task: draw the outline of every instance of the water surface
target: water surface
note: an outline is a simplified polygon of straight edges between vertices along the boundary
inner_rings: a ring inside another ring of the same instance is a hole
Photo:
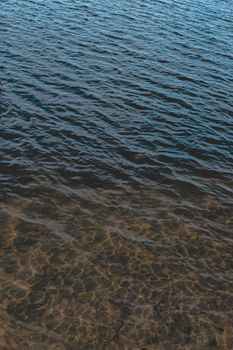
[[[0,138],[0,350],[36,349],[125,349],[129,350],[232,349],[233,345],[233,168],[233,14],[231,1],[147,0],[130,1],[62,0],[2,0],[0,11],[0,119],[1,123]]]

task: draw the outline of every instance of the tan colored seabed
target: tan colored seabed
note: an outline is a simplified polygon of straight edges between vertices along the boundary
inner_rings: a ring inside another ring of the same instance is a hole
[[[78,349],[179,350],[216,349],[231,350],[233,343],[233,273],[232,262],[233,242],[229,234],[233,217],[228,213],[213,216],[213,212],[222,204],[212,197],[203,198],[201,203],[194,200],[168,203],[165,197],[152,191],[126,195],[119,191],[91,191],[84,188],[67,192],[64,188],[51,193],[43,193],[37,198],[8,200],[1,207],[0,289],[1,293],[0,320],[0,350]],[[190,214],[185,216],[185,209]]]

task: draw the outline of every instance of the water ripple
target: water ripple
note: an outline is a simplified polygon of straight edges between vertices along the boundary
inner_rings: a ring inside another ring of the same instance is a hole
[[[1,72],[0,95],[0,212],[1,224],[0,277],[4,302],[0,309],[0,347],[4,349],[43,349],[78,349],[158,349],[221,349],[232,349],[232,295],[233,121],[233,16],[232,1],[200,0],[138,0],[134,1],[58,0],[2,0],[0,12],[0,68]]]

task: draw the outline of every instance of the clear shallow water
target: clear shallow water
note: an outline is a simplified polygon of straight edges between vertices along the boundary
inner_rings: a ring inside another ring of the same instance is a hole
[[[233,255],[233,169],[233,15],[231,1],[135,1],[52,1],[4,1],[0,5],[0,66],[1,70],[0,103],[1,122],[0,137],[0,241],[1,349],[141,349],[231,349],[233,345],[233,295]]]

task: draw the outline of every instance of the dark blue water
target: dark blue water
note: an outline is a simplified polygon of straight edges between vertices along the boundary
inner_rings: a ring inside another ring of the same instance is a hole
[[[143,1],[79,0],[2,0],[0,10],[0,247],[0,273],[2,302],[0,306],[1,349],[107,349],[231,349],[233,345],[232,309],[233,267],[232,262],[233,230],[233,1],[147,0]]]

